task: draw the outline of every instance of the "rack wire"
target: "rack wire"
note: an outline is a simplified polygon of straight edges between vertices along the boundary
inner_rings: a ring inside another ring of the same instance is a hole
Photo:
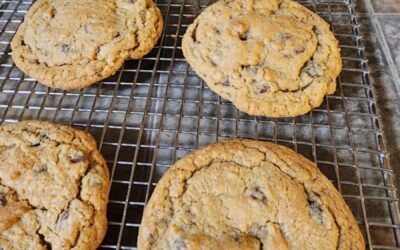
[[[32,1],[2,0],[0,9],[0,123],[32,119],[46,120],[70,125],[88,131],[96,138],[100,150],[107,162],[112,180],[108,210],[108,232],[100,249],[136,249],[137,236],[144,207],[158,181],[171,164],[192,150],[226,138],[240,137],[271,141],[290,147],[315,162],[342,194],[357,220],[366,240],[368,249],[400,249],[400,242],[398,200],[393,181],[393,173],[388,163],[373,91],[369,81],[367,61],[364,54],[364,47],[352,0],[299,0],[300,3],[317,13],[328,22],[340,43],[344,67],[339,79],[336,93],[326,97],[323,104],[309,113],[295,118],[275,119],[250,116],[238,111],[230,102],[223,100],[208,89],[206,85],[187,64],[181,51],[181,39],[187,27],[202,10],[209,5],[211,1],[199,0],[156,0],[162,12],[165,23],[163,35],[154,49],[141,60],[127,61],[115,75],[97,84],[79,91],[62,91],[41,85],[18,70],[11,59],[10,42]]]

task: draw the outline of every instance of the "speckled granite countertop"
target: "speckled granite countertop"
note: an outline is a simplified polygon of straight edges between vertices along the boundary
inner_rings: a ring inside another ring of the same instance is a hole
[[[387,150],[390,155],[391,165],[397,177],[396,182],[397,188],[400,188],[400,0],[355,0],[355,6],[365,44],[370,73],[370,79],[375,89],[376,96],[378,103],[379,113],[381,117]]]

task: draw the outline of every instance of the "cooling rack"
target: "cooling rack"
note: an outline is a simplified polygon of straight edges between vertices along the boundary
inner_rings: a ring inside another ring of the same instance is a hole
[[[274,119],[249,116],[235,109],[231,103],[223,100],[209,90],[204,82],[193,72],[184,59],[181,48],[181,39],[187,27],[210,2],[202,0],[156,0],[162,12],[165,23],[163,35],[154,49],[141,60],[127,61],[115,75],[91,87],[78,91],[62,91],[41,85],[18,70],[11,59],[10,41],[32,2],[19,0],[2,0],[0,10],[0,122],[5,123],[31,119],[37,119],[67,124],[88,131],[96,138],[100,150],[107,162],[111,175],[110,201],[108,207],[108,232],[100,249],[136,249],[137,236],[144,207],[158,181],[171,164],[194,149],[223,139],[238,137],[272,141],[293,149],[315,162],[342,194],[357,220],[366,240],[368,249],[399,249],[400,245],[398,200],[393,182],[393,173],[388,163],[373,91],[369,80],[367,63],[352,0],[301,0],[300,3],[317,13],[328,22],[340,43],[344,68],[339,78],[337,92],[327,97],[320,107],[307,114],[296,118]]]

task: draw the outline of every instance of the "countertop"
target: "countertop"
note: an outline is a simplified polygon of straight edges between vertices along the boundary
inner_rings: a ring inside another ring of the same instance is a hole
[[[400,0],[355,0],[355,6],[358,17],[358,21],[363,35],[370,73],[370,79],[375,90],[375,94],[378,104],[379,113],[381,117],[382,124],[387,152],[389,153],[390,162],[396,176],[396,185],[399,190],[400,186]]]

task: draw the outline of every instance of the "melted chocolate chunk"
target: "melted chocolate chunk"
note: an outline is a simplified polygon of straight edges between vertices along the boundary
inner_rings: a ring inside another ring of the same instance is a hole
[[[247,70],[253,73],[254,74],[256,74],[258,69],[257,67],[261,67],[263,65],[258,64],[260,65],[241,65],[241,69],[243,70]]]
[[[299,47],[294,50],[295,54],[300,54],[304,52],[305,50],[306,49],[302,46]]]
[[[280,33],[279,35],[279,39],[283,42],[284,42],[291,38],[292,36],[291,34],[287,33],[283,32],[285,33]]]
[[[29,63],[34,64],[39,64],[39,61],[37,60],[29,60],[28,59]]]
[[[66,44],[62,44],[61,47],[62,52],[66,54],[68,54],[70,49],[69,47],[70,46]]]
[[[36,169],[34,169],[34,171],[36,174],[40,174],[47,171],[48,169],[46,165],[44,163],[43,165]]]
[[[250,193],[251,198],[262,201],[266,201],[267,200],[267,196],[261,191],[259,187],[255,187],[251,189],[251,195]]]
[[[244,34],[239,34],[239,37],[241,41],[246,41],[248,39],[247,34],[248,33],[242,33]]]
[[[325,219],[324,213],[325,213],[321,203],[320,204],[320,200],[315,196],[317,195],[312,195],[308,194],[308,196],[307,201],[309,206],[309,210],[311,217],[319,223],[322,224],[324,223]]]
[[[227,81],[223,81],[225,82],[222,82],[222,86],[227,87],[231,86],[229,85],[231,84]]]
[[[50,14],[50,18],[54,18],[56,14],[56,12],[57,12],[55,8],[52,8]]]
[[[7,201],[4,194],[0,194],[0,207],[2,207],[6,206],[7,202]]]
[[[39,238],[41,245],[44,245],[45,247],[45,249],[52,249],[52,247],[50,243],[46,241],[44,235],[40,233],[39,232],[39,228],[36,233],[39,237]]]
[[[187,246],[185,242],[181,239],[179,238],[175,240],[173,244],[173,248],[171,249],[176,250],[187,250]]]
[[[40,144],[40,142],[36,142],[38,143],[31,144],[31,147],[38,147]]]
[[[268,85],[264,85],[260,88],[259,93],[266,93],[270,91],[270,87]]]
[[[77,156],[74,158],[69,161],[74,164],[82,162],[85,160],[85,157],[81,155]]]
[[[114,32],[113,37],[116,38],[120,36],[120,33],[118,32]]]

